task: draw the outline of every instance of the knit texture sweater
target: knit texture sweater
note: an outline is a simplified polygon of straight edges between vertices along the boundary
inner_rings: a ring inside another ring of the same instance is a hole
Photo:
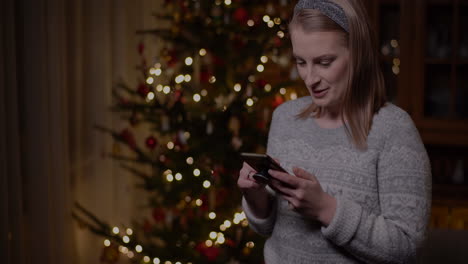
[[[283,104],[274,111],[267,146],[267,153],[280,161],[281,165],[293,176],[292,167],[300,167],[316,176],[324,191],[336,198],[337,206],[332,222],[326,227],[315,220],[308,219],[288,207],[287,202],[268,188],[272,194],[273,208],[269,216],[264,219],[255,217],[244,197],[242,204],[251,228],[258,233],[268,237],[264,249],[265,264],[338,263],[414,263],[418,249],[423,243],[430,211],[431,197],[431,176],[429,160],[417,130],[408,114],[393,104],[387,104],[374,116],[372,125],[367,141],[368,149],[360,150],[354,146],[347,135],[344,127],[330,129],[320,128],[313,118],[303,120],[295,118],[297,114],[311,103],[311,97],[307,96]]]

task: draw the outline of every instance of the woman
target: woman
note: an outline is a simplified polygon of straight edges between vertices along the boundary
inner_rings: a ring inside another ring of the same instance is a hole
[[[264,254],[266,263],[410,263],[415,261],[416,254],[424,239],[430,208],[431,181],[429,160],[419,135],[409,115],[396,106],[385,102],[384,83],[367,16],[361,3],[357,0],[329,0],[301,1],[296,5],[289,28],[297,69],[311,96],[284,103],[274,111],[267,146],[267,153],[278,160],[291,174],[270,170],[272,178],[268,186],[258,183],[251,176],[255,171],[245,162],[240,172],[238,185],[243,193],[243,207],[252,229],[268,238],[265,245]]]

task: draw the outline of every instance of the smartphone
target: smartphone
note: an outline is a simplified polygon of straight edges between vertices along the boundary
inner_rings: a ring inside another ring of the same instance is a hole
[[[254,169],[257,171],[252,177],[257,181],[263,183],[268,183],[271,177],[268,172],[269,169],[275,170],[287,173],[287,171],[283,168],[272,158],[268,154],[248,153],[241,153],[242,159]]]

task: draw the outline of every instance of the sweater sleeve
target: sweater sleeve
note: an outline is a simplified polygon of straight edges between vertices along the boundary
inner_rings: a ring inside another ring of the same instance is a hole
[[[337,206],[334,218],[328,227],[322,227],[322,233],[327,239],[340,246],[359,259],[367,263],[413,263],[416,258],[416,253],[423,242],[430,212],[431,198],[431,184],[430,163],[425,149],[418,132],[409,116],[404,111],[394,122],[393,128],[388,131],[383,149],[379,155],[377,167],[377,174],[380,208],[379,214],[369,212],[355,202],[344,197],[337,197]]]
[[[250,226],[254,231],[261,235],[266,237],[271,235],[276,221],[276,215],[278,203],[276,194],[272,189],[266,186],[271,198],[272,206],[272,210],[267,218],[262,219],[255,216],[252,211],[245,198],[242,198],[242,206]],[[275,146],[273,146],[274,138],[278,137],[279,127],[279,107],[273,114],[268,137],[267,148],[267,152],[270,156],[275,157]]]

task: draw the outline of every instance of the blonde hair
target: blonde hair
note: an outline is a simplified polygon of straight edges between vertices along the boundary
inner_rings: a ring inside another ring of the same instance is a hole
[[[349,27],[349,33],[331,19],[324,15],[319,11],[312,9],[303,9],[294,15],[289,25],[289,31],[298,27],[307,33],[314,32],[337,32],[343,35],[343,39],[350,52],[349,77],[348,84],[345,93],[341,110],[341,116],[348,135],[356,147],[363,149],[367,149],[367,138],[372,125],[373,117],[386,102],[384,80],[380,65],[378,51],[376,47],[374,32],[371,28],[367,14],[360,0],[329,0],[337,4],[342,7],[346,15]],[[323,109],[313,103],[296,116],[302,120],[311,116],[318,117],[322,114]]]

